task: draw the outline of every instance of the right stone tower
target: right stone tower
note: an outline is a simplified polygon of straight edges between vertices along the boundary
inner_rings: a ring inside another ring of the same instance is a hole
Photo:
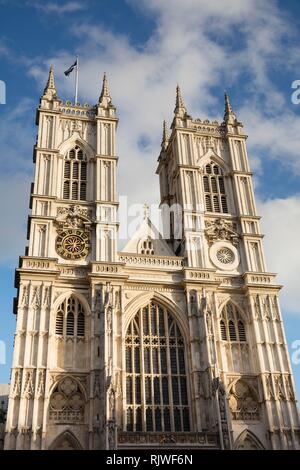
[[[223,122],[194,119],[188,114],[178,86],[174,116],[169,136],[165,122],[157,172],[160,179],[161,207],[164,216],[166,235],[170,246],[176,255],[183,257],[183,284],[185,288],[190,329],[190,350],[194,380],[197,426],[200,430],[209,427],[210,416],[218,414],[221,448],[247,449],[252,448],[299,449],[299,418],[289,357],[278,299],[281,286],[276,284],[275,275],[266,270],[262,239],[256,207],[250,168],[246,148],[246,135],[231,106],[228,96],[225,92],[225,112]]]

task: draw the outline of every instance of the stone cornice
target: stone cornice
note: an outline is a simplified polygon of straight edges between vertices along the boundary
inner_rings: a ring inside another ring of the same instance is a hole
[[[280,290],[282,287],[282,285],[275,284],[276,274],[272,273],[263,273],[249,272],[245,272],[242,276],[244,280],[244,283],[245,287],[257,287],[270,288]]]
[[[146,268],[151,270],[154,269],[158,269],[164,271],[181,271],[183,267],[183,257],[163,256],[147,255],[139,254],[125,253],[119,252],[119,260],[127,266],[144,269]]]

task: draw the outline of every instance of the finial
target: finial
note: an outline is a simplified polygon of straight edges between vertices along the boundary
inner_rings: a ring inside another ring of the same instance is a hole
[[[43,96],[50,99],[53,98],[57,98],[57,94],[55,85],[54,74],[54,69],[52,64],[50,67],[47,83],[46,86],[44,90],[44,94]]]
[[[150,208],[149,210],[149,205],[145,203],[143,206],[144,212],[144,220],[148,219],[149,218]]]
[[[225,122],[229,122],[232,123],[236,118],[236,117],[232,109],[231,103],[230,102],[228,93],[225,90],[224,96],[225,94],[225,105],[224,120]]]
[[[105,72],[104,71],[103,79],[102,90],[99,99],[99,104],[100,104],[104,106],[109,106],[107,105],[111,104],[111,98],[109,90],[108,82],[107,77]]]
[[[168,133],[166,120],[164,120],[163,123],[163,129],[162,142],[161,144],[164,149],[167,147],[169,139],[169,137]]]
[[[177,85],[176,90],[176,101],[175,106],[174,113],[179,116],[182,117],[186,114],[186,108],[183,101],[181,94],[181,91],[179,85]]]

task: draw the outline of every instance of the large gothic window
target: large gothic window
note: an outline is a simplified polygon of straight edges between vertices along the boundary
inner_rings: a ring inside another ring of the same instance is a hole
[[[57,311],[56,317],[56,321],[55,330],[56,335],[67,337],[85,337],[85,315],[84,310],[80,302],[75,297],[71,296],[63,301],[60,305]]]
[[[65,157],[64,163],[63,186],[63,199],[74,200],[86,200],[86,196],[87,166],[86,157],[81,148],[76,146],[68,151]]]
[[[204,194],[205,204],[205,210],[209,212],[224,213],[228,213],[228,208],[227,199],[226,195],[225,190],[224,178],[222,169],[215,163],[211,162],[205,166],[204,170],[203,181]]]
[[[189,431],[190,427],[188,400],[185,351],[184,341],[176,322],[170,313],[164,308],[152,302],[145,307],[140,309],[128,327],[125,341],[126,349],[126,429],[133,432],[142,431],[148,432]]]

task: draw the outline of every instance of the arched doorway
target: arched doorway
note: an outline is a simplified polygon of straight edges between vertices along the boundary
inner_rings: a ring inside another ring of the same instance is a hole
[[[81,450],[82,448],[77,438],[76,438],[72,432],[67,430],[61,434],[55,439],[50,448],[52,450]]]
[[[244,430],[235,441],[234,448],[236,450],[265,450],[264,446],[263,446],[258,438],[252,433],[248,430]]]

